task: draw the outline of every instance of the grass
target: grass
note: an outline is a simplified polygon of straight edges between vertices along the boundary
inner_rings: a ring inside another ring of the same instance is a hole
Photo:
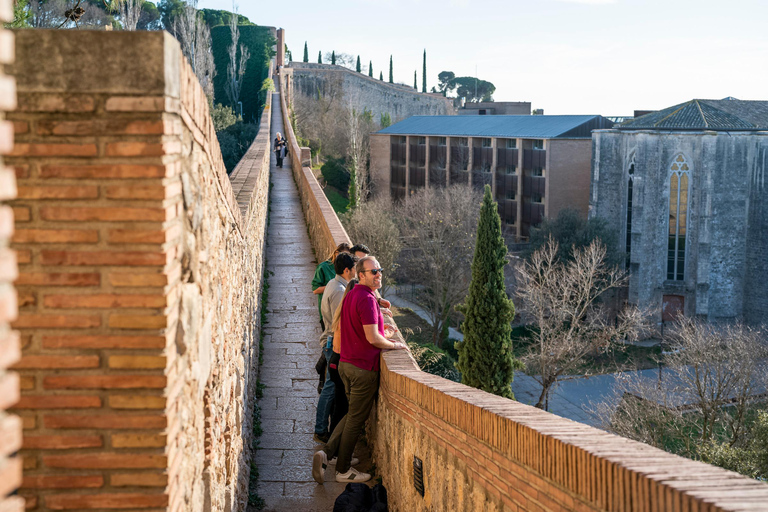
[[[324,189],[326,196],[337,214],[342,214],[346,212],[348,205],[348,199],[337,190],[329,185],[327,185]]]

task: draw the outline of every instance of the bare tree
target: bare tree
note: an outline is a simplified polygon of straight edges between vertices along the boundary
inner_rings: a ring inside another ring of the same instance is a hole
[[[30,17],[29,21],[32,28],[55,28],[60,26],[64,17],[64,12],[67,10],[65,0],[29,0]]]
[[[627,275],[615,267],[606,265],[606,249],[598,240],[583,249],[575,249],[573,261],[563,262],[557,258],[558,244],[551,238],[546,245],[534,253],[529,261],[520,268],[520,283],[518,288],[519,308],[527,319],[536,327],[534,348],[522,358],[529,370],[542,387],[536,407],[546,408],[550,391],[562,377],[572,374],[587,356],[605,350],[623,340],[635,338],[645,319],[636,308],[629,307],[620,312],[616,319],[599,301],[604,292],[626,285]]]
[[[173,31],[181,46],[182,51],[191,66],[209,99],[213,100],[213,79],[215,72],[211,44],[210,30],[197,9],[197,0],[190,0],[185,3],[181,14],[173,18]]]
[[[397,259],[402,249],[399,230],[395,221],[392,205],[388,198],[382,196],[362,204],[342,217],[348,234],[354,243],[362,243],[368,246],[376,257],[384,271],[383,284],[381,291],[382,295],[386,294],[387,289],[392,283],[392,277],[398,265]]]
[[[681,317],[674,326],[669,349],[663,356],[663,370],[657,379],[638,374],[626,375],[617,380],[613,396],[602,402],[593,405],[593,411],[599,418],[604,428],[626,437],[638,440],[687,457],[697,458],[712,452],[712,448],[717,446],[738,447],[749,441],[750,411],[763,401],[768,377],[766,339],[764,330],[751,328],[738,323],[723,325],[712,325],[696,319]]]
[[[227,69],[227,77],[228,79],[226,92],[233,108],[237,109],[240,98],[242,83],[250,53],[248,48],[242,44],[239,45],[239,53],[240,57],[238,61],[239,26],[238,25],[239,18],[237,6],[233,4],[233,8],[230,25],[231,33],[231,43],[228,48],[229,62]]]
[[[350,208],[354,208],[366,201],[370,192],[368,163],[370,151],[369,134],[375,129],[372,112],[366,109],[362,112],[358,112],[352,107],[349,112],[347,125],[343,127],[347,133],[349,144],[347,154],[347,167],[350,174],[350,185],[349,192]]]
[[[336,65],[342,66],[355,71],[356,62],[356,58],[352,55],[347,53],[340,52],[336,52],[335,57]],[[326,52],[323,57],[324,61],[330,64],[332,60],[332,52]]]
[[[433,341],[438,347],[442,345],[442,332],[455,305],[463,301],[467,293],[471,276],[471,264],[480,205],[482,198],[481,193],[466,186],[452,186],[444,189],[426,189],[410,196],[399,211],[398,220],[408,253],[402,264],[408,276],[415,282],[423,285],[425,291],[423,304],[430,317],[433,329]]]
[[[118,7],[119,14],[122,22],[123,30],[132,31],[136,30],[142,11],[143,0],[121,0]]]

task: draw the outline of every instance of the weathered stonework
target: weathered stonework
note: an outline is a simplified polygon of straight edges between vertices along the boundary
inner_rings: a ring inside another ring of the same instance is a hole
[[[292,95],[315,96],[319,94],[329,97],[336,94],[340,101],[359,112],[367,109],[373,113],[374,120],[378,122],[381,114],[389,114],[393,123],[414,115],[451,115],[456,113],[450,100],[440,95],[421,93],[410,87],[385,82],[337,65],[296,62],[291,62],[283,75],[291,82],[285,86],[288,96],[288,103],[292,104]]]
[[[765,256],[768,245],[768,204],[764,180],[768,150],[767,132],[667,131],[639,130],[600,130],[593,133],[593,155],[590,215],[604,218],[618,234],[621,241],[626,240],[629,167],[634,162],[631,240],[629,301],[644,307],[662,308],[664,296],[684,296],[684,314],[704,317],[713,321],[721,319],[742,319],[751,323],[763,323],[768,313],[768,267]],[[682,155],[690,167],[690,184],[684,280],[667,280],[667,263],[670,185],[670,167],[678,155]]]
[[[269,109],[265,110],[258,137],[230,178],[226,174],[204,94],[174,38],[162,32],[18,31],[18,59],[14,70],[19,86],[19,110],[12,115],[19,141],[8,162],[16,167],[20,193],[14,204],[18,223],[13,245],[19,252],[21,313],[16,323],[24,339],[23,356],[17,367],[22,375],[23,394],[16,408],[25,421],[23,493],[31,509],[41,510],[109,508],[244,511],[248,496],[254,395],[258,363],[259,304],[268,188]]]
[[[20,487],[22,479],[22,459],[17,453],[22,443],[22,423],[19,417],[6,411],[19,400],[19,375],[7,369],[17,362],[21,355],[18,332],[11,330],[10,322],[15,319],[17,312],[16,293],[12,284],[18,275],[15,255],[8,247],[13,231],[13,213],[7,205],[0,205],[0,512],[20,512],[24,510],[24,499],[11,495]],[[2,23],[13,19],[12,0],[0,0],[0,201],[12,200],[16,195],[16,183],[13,170],[4,166],[3,155],[12,150],[14,139],[14,125],[5,120],[5,112],[16,108],[16,91],[14,79],[7,75],[4,68],[14,61],[14,37],[12,32],[4,29]]]

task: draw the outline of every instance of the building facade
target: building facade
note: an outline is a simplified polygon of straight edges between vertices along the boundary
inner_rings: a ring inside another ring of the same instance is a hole
[[[587,216],[589,199],[591,150],[591,130],[613,126],[611,122],[600,116],[522,116],[415,116],[371,135],[371,174],[376,194],[387,194],[394,200],[405,200],[418,191],[430,187],[444,187],[454,184],[468,184],[480,190],[487,184],[491,186],[506,232],[520,240],[528,239],[531,227],[540,223],[545,216],[556,216],[561,209],[572,208]]]
[[[630,272],[629,301],[642,307],[659,308],[661,321],[671,321],[677,314],[696,315],[715,321],[722,319],[742,319],[750,323],[762,323],[768,311],[768,202],[766,198],[766,163],[768,159],[768,101],[695,100],[643,116],[609,130],[600,130],[593,133],[594,156],[589,215],[602,217],[621,235]]]

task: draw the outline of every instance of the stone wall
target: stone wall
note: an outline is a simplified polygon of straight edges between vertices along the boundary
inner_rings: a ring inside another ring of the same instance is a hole
[[[372,110],[375,122],[379,122],[381,114],[389,114],[393,123],[415,115],[451,115],[456,113],[451,101],[440,95],[420,93],[411,87],[385,82],[337,65],[296,62],[289,63],[292,78],[291,93],[307,96],[315,96],[321,94],[327,97],[339,97],[339,101],[361,112],[365,109]],[[340,89],[342,94],[338,95]]]
[[[368,429],[368,442],[372,449],[377,472],[388,491],[389,509],[395,512],[477,510],[490,512],[533,511],[632,511],[708,512],[762,509],[768,499],[768,485],[716,467],[675,456],[641,443],[628,440],[520,403],[500,397],[420,371],[411,357],[401,350],[382,353],[381,389]],[[308,169],[294,165],[293,170],[316,251],[327,251],[335,244],[344,240],[337,217]],[[415,488],[415,458],[420,459],[424,485],[423,496]],[[293,155],[298,153],[284,101],[282,107]]]
[[[14,243],[19,255],[20,315],[15,325],[22,333],[23,357],[16,366],[21,374],[22,397],[16,408],[24,422],[23,456],[25,475],[21,492],[34,510],[125,508],[179,510],[244,510],[247,501],[254,393],[257,376],[259,304],[268,186],[269,109],[264,112],[258,138],[230,177],[226,174],[204,94],[174,38],[161,32],[29,31],[17,32],[18,59],[13,71],[18,81],[19,109],[12,114],[18,141],[8,162],[15,167],[19,182]]]
[[[17,496],[10,496],[22,483],[22,459],[17,455],[22,443],[22,427],[20,418],[5,411],[19,399],[19,378],[17,373],[8,371],[8,367],[18,361],[21,356],[18,333],[10,329],[9,322],[15,319],[17,312],[16,292],[11,284],[17,276],[16,255],[7,248],[13,231],[13,214],[8,206],[0,206],[0,512],[21,512],[24,508],[24,500]],[[16,196],[16,185],[13,170],[4,166],[2,155],[11,151],[13,144],[13,124],[5,120],[5,112],[14,109],[16,105],[15,81],[5,74],[4,66],[11,64],[14,59],[14,35],[3,27],[2,23],[13,19],[12,0],[0,0],[0,200],[6,201]]]

